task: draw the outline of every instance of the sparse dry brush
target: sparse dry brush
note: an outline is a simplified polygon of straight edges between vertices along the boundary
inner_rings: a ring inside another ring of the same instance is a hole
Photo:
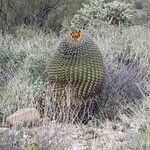
[[[138,149],[145,147],[149,149],[149,144],[148,140],[150,139],[149,130],[149,114],[150,110],[149,106],[150,78],[150,45],[149,41],[150,37],[150,31],[147,27],[141,26],[132,27],[123,29],[121,34],[116,28],[108,28],[94,29],[91,31],[86,31],[97,43],[103,55],[105,70],[105,75],[104,86],[102,96],[103,99],[99,103],[98,109],[99,115],[95,116],[99,126],[101,126],[101,122],[99,122],[105,118],[110,118],[114,121],[110,122],[115,125],[109,127],[104,123],[103,129],[92,127],[92,131],[90,131],[90,136],[94,129],[94,135],[96,135],[95,141],[88,141],[85,135],[87,128],[84,130],[72,131],[70,126],[65,128],[63,132],[70,134],[66,130],[70,130],[78,137],[82,136],[82,142],[87,142],[90,149],[94,147],[97,149],[107,145],[106,149],[114,149],[120,147],[125,149],[129,148]],[[56,48],[61,39],[52,34],[47,35],[47,36],[42,33],[36,33],[35,31],[34,36],[17,36],[13,38],[10,36],[0,37],[0,101],[1,101],[0,106],[0,121],[4,119],[9,115],[21,108],[35,106],[35,102],[41,102],[41,105],[45,106],[46,114],[51,115],[55,110],[51,109],[52,105],[51,100],[51,93],[46,81],[47,77],[47,73],[45,67],[46,62]],[[50,145],[56,147],[55,143],[44,143],[45,140],[58,142],[59,147],[66,145],[66,149],[71,147],[69,141],[68,141],[63,145],[58,137],[58,133],[62,133],[60,129],[53,137],[49,135],[43,137],[43,134],[52,128],[38,130],[32,134],[39,140],[32,140],[41,147],[45,146],[46,148]],[[25,145],[32,142],[28,136],[28,132],[20,132],[12,131],[12,132],[4,136],[7,144],[13,145],[15,143],[24,142]],[[126,120],[121,117],[125,114],[129,120],[128,124],[136,122],[135,129],[126,128]],[[117,141],[120,136],[120,132],[122,133],[124,142],[121,144]],[[110,135],[115,133],[115,137],[111,136],[111,143],[107,144]],[[119,126],[116,132],[110,129],[115,126],[115,127]],[[68,94],[68,100],[72,101],[74,99]],[[114,118],[118,118],[123,121],[118,123]],[[125,128],[124,133],[120,128]],[[79,125],[78,129],[83,127]],[[6,140],[9,135],[9,141]],[[132,117],[128,115],[132,113]],[[23,133],[27,136],[22,136]],[[17,149],[17,143],[15,148]],[[136,141],[132,139],[137,139]]]
[[[37,150],[41,149],[48,150],[66,150],[87,149],[124,150],[128,149],[137,150],[150,150],[150,45],[150,31],[148,22],[149,16],[149,0],[139,1],[141,0],[90,0],[90,2],[85,0],[32,0],[18,1],[12,0],[1,0],[0,3],[0,100],[0,150]],[[67,31],[73,28],[84,28],[83,32],[73,32],[68,39]],[[57,36],[52,31],[59,33]],[[75,9],[79,9],[75,14]],[[65,17],[67,19],[62,23]],[[85,4],[81,5],[83,1]],[[40,29],[43,31],[36,31]],[[58,80],[55,79],[56,75]],[[137,24],[143,24],[138,26]]]
[[[20,25],[26,25],[26,26],[38,29],[42,29],[46,31],[48,33],[50,29],[57,32],[61,29],[61,24],[63,20],[68,14],[73,13],[78,9],[80,8],[80,5],[85,1],[83,0],[56,0],[17,0],[19,1],[13,0],[1,0],[0,3],[0,20],[1,24],[0,25],[0,29],[3,34],[7,34],[14,33]]]

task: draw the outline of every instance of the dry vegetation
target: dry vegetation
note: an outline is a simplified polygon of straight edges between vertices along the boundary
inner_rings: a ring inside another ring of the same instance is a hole
[[[3,137],[2,148],[7,149],[12,146],[12,149],[22,149],[24,148],[19,146],[26,146],[33,143],[37,144],[40,148],[47,149],[67,149],[71,147],[78,147],[78,149],[82,149],[82,147],[89,149],[127,149],[131,147],[133,149],[149,149],[150,132],[149,131],[149,114],[150,110],[149,103],[150,98],[149,97],[150,86],[149,77],[150,70],[149,65],[149,50],[150,46],[148,40],[150,31],[147,27],[141,26],[137,26],[124,29],[121,34],[116,28],[109,27],[111,28],[94,29],[91,31],[87,31],[94,38],[103,54],[104,59],[106,79],[104,86],[103,95],[104,99],[100,106],[100,113],[99,118],[95,118],[87,125],[70,125],[53,123],[47,120],[43,120],[42,123],[38,123],[40,127],[35,127],[29,130],[23,127],[17,130],[15,128],[9,129]],[[45,63],[48,57],[50,57],[60,40],[59,38],[52,34],[46,35],[34,31],[26,32],[30,29],[19,29],[16,37],[9,36],[1,37],[1,87],[0,108],[2,116],[1,120],[5,121],[5,118],[17,110],[21,108],[31,107],[35,106],[35,100],[42,96],[43,92],[47,92],[44,79],[45,75]],[[48,106],[50,98],[48,93],[42,97],[45,98]],[[110,118],[114,120],[110,121],[103,118]],[[6,124],[2,122],[2,126],[6,126]],[[65,135],[66,139],[62,139]],[[22,145],[21,142],[25,142]],[[50,141],[49,143],[45,141]]]
[[[109,26],[104,26],[96,28],[85,29],[85,33],[92,37],[99,47],[103,55],[105,70],[105,79],[102,94],[103,99],[98,106],[98,116],[92,116],[92,119],[85,126],[81,123],[75,124],[63,122],[59,123],[55,120],[51,121],[46,115],[44,118],[21,124],[12,126],[6,121],[8,117],[17,111],[23,108],[37,107],[37,104],[45,104],[46,113],[47,113],[51,116],[56,112],[50,111],[51,101],[51,95],[49,86],[47,83],[47,73],[45,68],[47,64],[47,60],[51,57],[65,33],[59,36],[50,31],[46,34],[42,30],[32,29],[35,27],[19,26],[15,28],[17,29],[13,35],[7,34],[0,34],[0,150],[85,150],[128,150],[150,150],[150,74],[150,33],[149,24],[145,25],[137,25],[119,29],[117,27]],[[68,100],[76,100],[68,95]]]

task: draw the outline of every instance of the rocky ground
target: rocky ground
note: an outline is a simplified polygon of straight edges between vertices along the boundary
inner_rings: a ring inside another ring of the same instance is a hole
[[[73,124],[57,123],[55,121],[51,122],[46,119],[41,120],[37,114],[39,113],[33,108],[24,109],[20,110],[7,118],[7,125],[4,123],[6,127],[0,127],[0,149],[3,150],[92,150],[90,149],[98,150],[102,150],[129,149],[130,147],[129,141],[127,139],[127,137],[133,139],[137,142],[139,141],[135,137],[136,134],[140,134],[139,130],[141,129],[141,122],[134,118],[128,118],[124,115],[120,116],[120,121],[112,121],[106,120],[105,123],[102,123],[94,121],[89,122],[88,125],[77,124]],[[20,121],[20,117],[22,118]]]

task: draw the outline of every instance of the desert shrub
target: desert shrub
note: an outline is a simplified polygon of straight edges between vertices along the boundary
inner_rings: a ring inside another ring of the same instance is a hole
[[[133,110],[135,114],[133,124],[135,124],[134,127],[136,127],[136,130],[128,131],[125,137],[127,142],[127,147],[130,149],[149,149],[150,147],[150,142],[149,144],[150,136],[150,121],[149,117],[150,111],[150,100],[148,96],[144,101],[143,105],[139,108],[137,108]]]
[[[102,123],[99,123],[103,117],[107,117],[113,119],[117,116],[124,113],[136,122],[138,130],[134,130],[122,131],[122,125],[118,127],[121,128],[117,133],[117,131],[111,131],[111,126],[103,130],[101,128],[95,129],[97,137],[97,131],[99,131],[100,139],[96,138],[96,140],[102,148],[101,142],[104,140],[103,136],[107,139],[105,145],[110,138],[110,134],[115,133],[115,137],[120,135],[120,131],[121,130],[121,135],[125,141],[120,143],[126,144],[121,148],[128,149],[140,149],[145,148],[149,149],[149,102],[150,84],[149,80],[150,70],[149,52],[150,44],[148,41],[150,34],[148,28],[141,26],[132,26],[134,27],[124,28],[121,33],[114,27],[93,28],[93,30],[86,31],[95,41],[99,47],[102,53],[105,67],[105,81],[103,87],[102,99],[100,99],[97,111],[101,114],[95,118],[98,122],[99,127]],[[14,75],[8,82],[6,86],[2,86],[3,90],[2,94],[0,94],[0,122],[15,111],[19,109],[31,106],[35,106],[34,101],[40,100],[42,105],[43,103],[46,107],[44,109],[49,111],[50,115],[56,114],[56,107],[51,102],[51,87],[47,86],[45,74],[45,64],[47,60],[51,55],[59,43],[60,39],[53,35],[46,35],[39,33],[32,38],[17,38],[12,40],[5,38],[0,40],[5,41],[1,48],[10,47],[6,49],[13,50],[14,54],[18,54],[24,51],[26,55],[23,64],[21,59],[19,61],[22,65]],[[4,146],[8,147],[15,146],[22,149],[23,143],[26,139],[18,131],[14,136],[15,130],[12,134],[1,136],[1,137],[6,143]],[[40,138],[46,135],[51,138],[47,132],[50,131],[49,127],[46,131],[42,128],[39,128],[41,132],[38,131],[38,136],[45,144],[38,143],[41,147],[46,146],[45,139]],[[77,100],[72,97],[69,97],[69,92],[67,101],[72,101]],[[118,146],[118,142],[113,136],[112,141]],[[37,136],[33,134],[33,139]],[[113,124],[118,121],[114,120]],[[83,137],[85,139],[85,131]],[[113,145],[109,145],[110,149]],[[51,104],[54,107],[51,109]],[[51,129],[54,129],[53,124]],[[67,126],[67,131],[69,130]]]
[[[29,144],[27,149],[30,150],[38,150],[39,148],[38,144],[36,143],[31,143],[33,144]]]
[[[41,33],[36,33],[34,37],[18,38],[18,36],[16,36],[16,38],[10,40],[6,39],[3,38],[4,44],[1,45],[4,50],[0,52],[0,53],[4,54],[0,56],[2,61],[1,65],[2,73],[7,76],[10,77],[6,85],[1,85],[0,98],[1,103],[0,106],[0,111],[6,115],[6,116],[10,114],[20,108],[27,107],[32,105],[35,97],[39,94],[44,84],[46,78],[45,75],[45,64],[47,59],[51,56],[52,50],[52,46],[55,42],[56,38],[55,36],[51,34],[47,36],[46,36]],[[18,70],[16,71],[13,70],[11,73],[11,69],[16,67],[17,64]],[[1,80],[4,84],[5,81],[3,77],[4,76],[0,76]],[[11,52],[8,58],[8,56],[7,56],[9,51]],[[59,39],[56,40],[59,41]]]
[[[15,36],[19,39],[27,40],[32,39],[36,36],[38,35],[38,31],[30,27],[25,26],[21,25],[23,26],[18,26],[16,32],[15,31]]]
[[[28,83],[28,79],[26,79],[24,74],[22,73],[17,74],[19,75],[15,75],[15,77],[11,80],[9,82],[5,88],[2,96],[1,99],[0,109],[3,114],[6,115],[3,117],[6,117],[14,112],[20,108],[29,107],[27,106],[32,106],[33,96],[33,92],[32,88]],[[6,93],[7,91],[7,95]]]
[[[130,107],[134,107],[134,105],[136,105],[142,102],[142,100],[147,94],[148,90],[146,86],[146,77],[143,77],[142,70],[137,64],[134,64],[134,62],[130,62],[128,65],[120,63],[120,65],[117,61],[113,60],[110,60],[105,66],[105,80],[103,92],[102,96],[104,99],[103,104],[101,101],[101,105],[102,113],[106,113],[106,117],[111,118],[118,117],[117,115],[120,113],[125,113],[130,114],[132,113]],[[112,68],[114,69],[109,69]]]
[[[10,46],[5,46],[6,43],[5,42],[1,44],[0,51],[0,76],[1,74],[0,79],[0,86],[3,86],[1,85],[7,83],[9,79],[13,77],[14,75],[22,65],[26,57],[26,53],[24,51],[18,52],[12,50]]]
[[[66,22],[66,25],[64,22],[64,26],[70,26],[73,28],[84,28],[92,26],[97,27],[99,27],[103,25],[112,25],[121,27],[124,26],[129,26],[134,24],[135,11],[132,5],[128,3],[115,1],[113,2],[105,3],[105,1],[103,0],[97,1],[99,0],[93,0],[88,3],[90,4],[83,4],[82,8],[80,9],[70,22]]]
[[[38,32],[30,28],[23,26],[25,27],[21,26],[17,29],[16,35],[11,36],[7,36],[1,37],[0,55],[0,69],[1,67],[0,74],[1,72],[0,80],[0,84],[7,82],[9,79],[13,78],[14,74],[16,74],[19,69],[23,69],[20,67],[24,67],[23,66],[26,61],[28,55],[29,57],[29,51],[26,49],[24,49],[23,45],[27,44],[30,40],[34,40],[39,34]],[[36,45],[37,44],[33,45],[36,46]],[[32,62],[31,63],[32,65]]]
[[[133,104],[133,106],[138,103],[141,103],[145,96],[148,96],[150,91],[149,86],[149,81],[148,83],[149,77],[148,78],[149,70],[149,50],[150,45],[147,41],[149,37],[148,35],[149,29],[141,26],[135,26],[137,27],[132,27],[124,29],[121,33],[113,28],[104,28],[97,30],[92,34],[96,36],[100,48],[103,53],[105,68],[105,78],[103,94],[104,100],[100,105],[102,105],[101,110],[106,112],[109,117],[113,116],[113,112],[116,117],[116,113],[123,112],[123,110],[128,110]],[[118,58],[119,55],[119,60]]]
[[[14,54],[13,52],[9,52],[5,50],[1,50],[3,51],[0,51],[1,52],[0,57],[1,58],[0,61],[0,65],[2,69],[7,68],[11,67],[9,68],[11,68],[12,65],[17,64],[21,61],[22,61],[25,56],[24,55],[19,53],[20,54]],[[10,64],[11,60],[13,62],[11,63],[15,63],[14,64]]]
[[[8,33],[8,34],[12,33],[16,33],[15,32],[18,26],[23,25],[29,26],[47,31],[48,32],[51,30],[55,31],[59,31],[61,27],[61,23],[62,23],[64,17],[68,15],[69,13],[73,13],[78,9],[79,9],[81,4],[85,0],[62,0],[64,1],[59,0],[55,1],[56,0],[31,0],[19,1],[11,0],[13,1],[6,0],[0,2],[0,23],[1,21],[0,30],[1,30],[3,34]]]
[[[46,61],[48,58],[48,53],[47,55],[45,54],[40,53],[42,54],[32,55],[30,56],[26,59],[25,64],[26,70],[29,74],[29,80],[30,78],[31,82],[34,82],[39,78],[44,80],[43,76],[44,78],[45,69],[45,65]]]
[[[122,106],[119,104],[124,104],[125,108],[127,103],[132,103],[140,102],[143,97],[148,95],[150,90],[149,87],[148,77],[149,71],[149,49],[150,45],[147,41],[149,30],[145,27],[137,26],[123,29],[121,33],[113,28],[107,28],[93,29],[93,31],[89,31],[92,37],[96,37],[97,44],[103,54],[106,74],[103,93],[104,99],[100,105],[101,106],[106,108],[104,111],[108,112],[108,114],[114,114],[118,113],[118,107],[122,112]],[[9,82],[4,90],[2,98],[2,102],[0,106],[0,109],[4,112],[8,114],[21,107],[28,106],[35,100],[45,101],[46,105],[48,106],[51,98],[49,93],[47,93],[49,90],[46,85],[46,80],[47,78],[45,68],[45,64],[57,46],[60,40],[54,36],[50,35],[36,34],[37,35],[28,40],[20,39],[13,43],[14,50],[19,52],[24,51],[26,52],[26,56],[22,67]],[[7,105],[13,107],[10,109],[8,109]],[[72,100],[73,98],[69,99]]]
[[[104,16],[104,20],[107,20],[105,21],[112,25],[121,26],[121,25],[126,26],[128,26],[133,25],[134,17],[134,10],[132,5],[128,3],[123,3],[115,1],[112,4],[111,2],[106,4],[105,8],[107,11],[105,12],[107,12]]]

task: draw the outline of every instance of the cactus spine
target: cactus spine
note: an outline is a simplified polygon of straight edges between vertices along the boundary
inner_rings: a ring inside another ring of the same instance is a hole
[[[103,66],[102,55],[98,47],[93,40],[83,34],[83,32],[79,31],[74,31],[66,38],[62,40],[57,49],[53,57],[49,63],[48,68],[48,72],[49,80],[52,85],[54,85],[54,90],[58,97],[64,94],[65,94],[65,87],[69,85],[70,85],[73,90],[74,91],[76,96],[80,98],[84,98],[88,97],[96,91],[98,87],[100,87],[103,81],[104,68]]]

